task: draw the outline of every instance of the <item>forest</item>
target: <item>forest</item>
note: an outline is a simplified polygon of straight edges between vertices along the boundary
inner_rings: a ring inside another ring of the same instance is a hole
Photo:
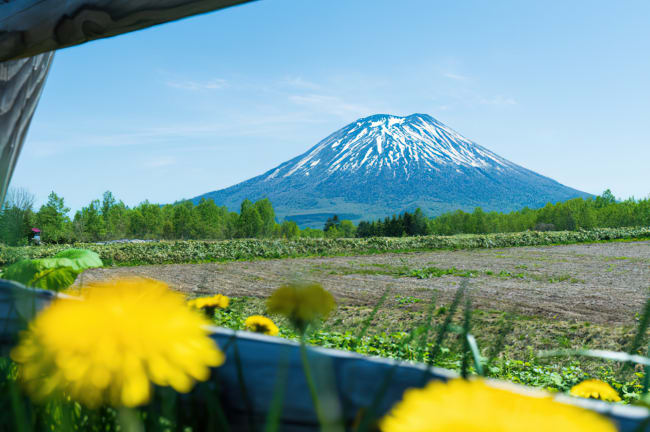
[[[618,202],[609,189],[601,195],[588,199],[577,198],[554,204],[550,203],[539,209],[524,208],[518,211],[506,213],[498,212],[485,212],[479,206],[470,213],[460,210],[443,214],[429,219],[417,208],[413,214],[405,213],[381,220],[360,222],[356,233],[358,237],[417,235],[431,235],[478,234],[533,231],[569,231],[596,228],[612,228],[638,226],[650,226],[650,198],[636,200],[632,198]]]
[[[448,235],[467,233],[478,234],[504,232],[573,230],[606,227],[650,226],[650,198],[618,201],[609,190],[597,197],[584,200],[580,198],[548,205],[539,209],[526,208],[509,213],[487,212],[478,207],[471,212],[460,210],[429,218],[419,209],[373,221],[362,221],[357,225],[348,220],[341,220],[335,215],[329,218],[322,229],[301,228],[293,221],[278,222],[271,202],[267,198],[256,201],[243,200],[239,212],[231,212],[226,207],[218,206],[211,200],[203,200],[196,205],[189,201],[160,205],[145,201],[131,208],[120,201],[108,190],[101,198],[94,200],[70,217],[70,209],[66,206],[64,198],[53,192],[39,209],[34,208],[35,197],[24,189],[11,189],[0,213],[0,242],[9,245],[28,245],[34,227],[41,229],[41,240],[46,243],[96,242],[123,239],[194,239],[271,238],[325,237],[329,238],[354,237],[395,237],[437,234]]]

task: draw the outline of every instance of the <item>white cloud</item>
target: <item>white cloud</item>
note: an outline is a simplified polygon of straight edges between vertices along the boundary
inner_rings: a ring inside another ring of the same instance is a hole
[[[176,164],[176,158],[169,156],[159,156],[145,161],[143,164],[145,167],[152,168],[158,168],[165,167]]]
[[[451,72],[447,72],[443,73],[443,76],[447,78],[459,81],[468,81],[470,78],[466,76],[459,74]]]
[[[192,91],[207,90],[216,90],[221,89],[227,87],[228,84],[226,80],[220,78],[217,78],[206,81],[180,80],[172,81],[173,80],[166,81],[166,85],[170,87],[180,89]]]

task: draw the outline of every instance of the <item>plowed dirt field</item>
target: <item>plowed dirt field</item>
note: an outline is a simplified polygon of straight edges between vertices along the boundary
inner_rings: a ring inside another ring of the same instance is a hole
[[[319,258],[284,259],[200,264],[160,265],[95,269],[85,272],[82,279],[84,283],[101,278],[134,275],[156,278],[165,281],[178,290],[193,296],[221,293],[231,296],[266,297],[281,284],[294,280],[317,281],[333,293],[341,305],[359,306],[375,304],[387,287],[391,286],[391,296],[386,306],[405,298],[425,299],[437,291],[437,304],[449,302],[462,279],[467,279],[474,307],[486,310],[510,311],[522,315],[606,324],[633,324],[636,313],[640,311],[650,291],[650,241],[641,241],[516,248],[426,252]]]

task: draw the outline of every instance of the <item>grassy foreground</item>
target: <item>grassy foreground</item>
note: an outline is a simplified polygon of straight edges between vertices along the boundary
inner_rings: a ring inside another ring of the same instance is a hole
[[[125,265],[170,264],[318,256],[352,255],[449,249],[495,248],[579,243],[618,240],[650,239],[650,227],[632,227],[628,228],[606,228],[589,230],[544,232],[529,231],[517,233],[486,234],[482,235],[468,234],[449,236],[387,237],[324,239],[301,238],[293,240],[279,239],[248,239],[217,241],[161,241],[141,243],[99,244],[77,244],[73,247],[88,249],[97,252],[105,265]],[[72,245],[51,245],[15,247],[0,246],[0,267],[9,265],[21,259],[50,257],[63,250],[68,249]]]
[[[582,322],[557,320],[509,314],[501,311],[472,309],[469,315],[471,322],[471,332],[476,338],[487,376],[557,392],[567,392],[571,387],[588,378],[596,378],[609,383],[618,391],[622,399],[628,403],[638,400],[641,394],[643,373],[633,368],[622,369],[621,364],[603,360],[569,356],[544,358],[538,355],[544,350],[563,349],[603,349],[622,352],[627,351],[635,338],[637,330],[634,326],[611,326]],[[434,298],[393,296],[389,291],[376,307],[343,305],[317,330],[310,334],[308,341],[312,345],[352,351],[368,355],[428,363],[442,326],[447,322],[449,326],[433,365],[461,372],[463,357],[463,339],[460,335],[467,315],[462,305],[437,305]],[[231,299],[230,308],[216,311],[215,324],[237,330],[243,330],[246,316],[267,313],[265,299],[245,297]],[[280,328],[280,337],[298,340],[298,336],[283,317],[271,316]],[[451,310],[451,322],[447,320]]]

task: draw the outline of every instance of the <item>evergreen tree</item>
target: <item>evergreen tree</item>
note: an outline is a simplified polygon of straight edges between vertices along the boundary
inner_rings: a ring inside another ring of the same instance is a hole
[[[323,230],[325,232],[327,232],[330,228],[335,227],[339,228],[340,224],[340,221],[338,215],[332,215],[334,216],[328,218],[325,223]]]

